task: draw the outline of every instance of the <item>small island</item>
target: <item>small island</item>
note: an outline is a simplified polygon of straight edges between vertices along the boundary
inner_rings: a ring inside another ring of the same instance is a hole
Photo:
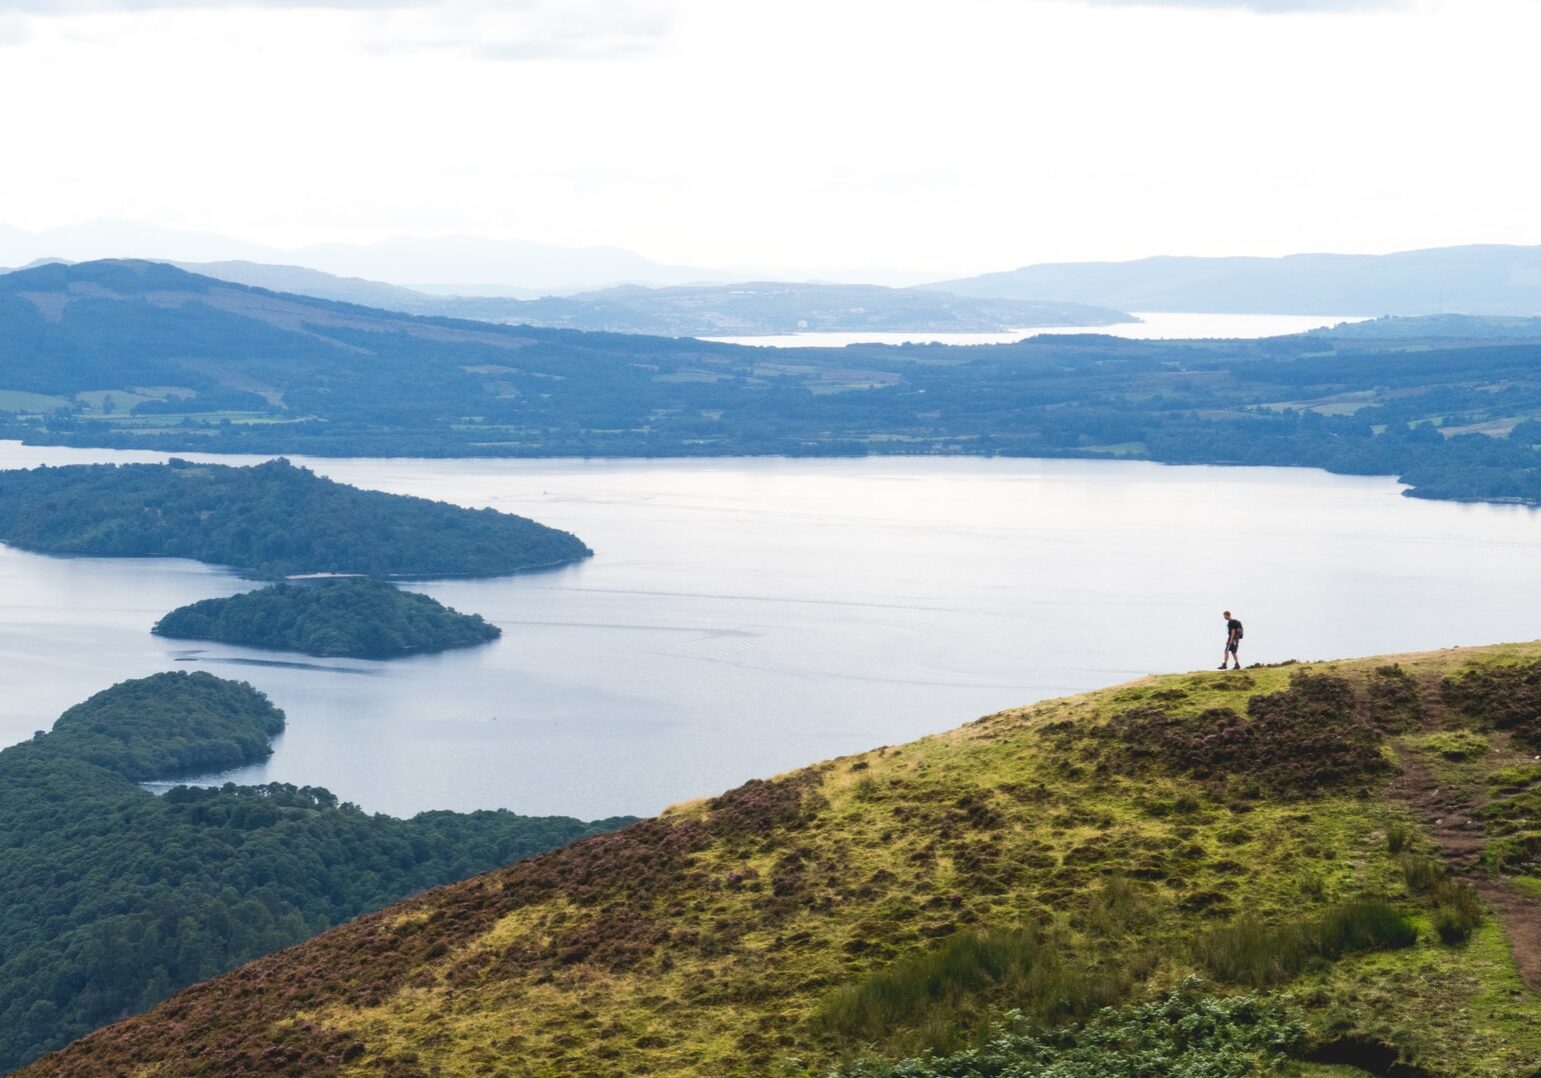
[[[402,590],[386,582],[360,577],[345,577],[297,584],[284,583],[229,597],[203,600],[178,608],[163,616],[151,631],[164,637],[205,640],[253,647],[302,652],[317,656],[380,659],[440,651],[486,643],[499,637],[502,631],[478,615],[460,613],[425,595]]]
[[[167,464],[80,465],[0,472],[0,540],[23,549],[46,554],[130,557],[185,557],[269,579],[308,573],[358,574],[384,578],[428,578],[505,575],[567,565],[591,556],[589,548],[573,535],[512,514],[363,489],[331,481],[281,458],[246,468],[173,459]]]

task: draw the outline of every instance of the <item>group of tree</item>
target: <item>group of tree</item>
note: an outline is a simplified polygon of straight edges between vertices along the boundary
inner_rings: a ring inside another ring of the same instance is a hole
[[[343,577],[298,584],[284,583],[229,597],[202,600],[166,613],[152,630],[158,635],[182,639],[199,639],[246,646],[305,652],[313,655],[379,659],[474,645],[496,639],[502,631],[479,616],[460,613],[423,594],[404,591],[390,584],[363,577]]]
[[[201,673],[178,672],[121,683],[68,710],[50,731],[0,752],[0,1071],[7,1071],[116,1017],[141,1011],[176,990],[422,889],[453,881],[627,822],[617,819],[588,823],[564,817],[523,817],[506,811],[428,812],[407,820],[366,813],[321,789],[280,784],[212,789],[179,786],[159,798],[136,784],[145,779],[262,759],[284,716],[251,686]]]

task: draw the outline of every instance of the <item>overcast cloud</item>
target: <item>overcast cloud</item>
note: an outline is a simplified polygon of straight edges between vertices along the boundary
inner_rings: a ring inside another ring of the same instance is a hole
[[[28,24],[24,19],[19,17],[0,13],[0,47],[18,45],[26,41],[30,35]]]
[[[0,0],[0,100],[26,103],[5,112],[7,167],[0,170],[0,221],[33,231],[100,218],[146,221],[279,247],[453,233],[569,245],[618,245],[671,265],[784,267],[810,275],[883,265],[949,277],[1032,262],[1174,254],[1276,254],[1305,250],[1381,251],[1474,242],[1541,243],[1532,178],[1541,172],[1541,145],[1529,138],[1534,41],[1541,40],[1541,6],[1528,0],[1460,0],[1375,8],[1320,0],[1169,0],[1157,6],[1110,0],[594,0],[359,0],[298,9],[298,3],[169,7],[128,0],[44,18],[17,16],[14,0]]]
[[[246,8],[359,10],[408,8],[434,6],[439,0],[0,0],[0,10],[39,16],[57,16],[127,12],[191,10],[225,10]],[[528,6],[518,0],[509,0],[508,6],[518,7]]]
[[[0,0],[0,11],[8,7],[19,14],[0,17],[0,46],[25,40],[28,16],[41,20],[51,16],[72,24],[76,38],[92,38],[91,21],[143,17],[194,19],[216,13],[230,13],[232,18],[274,16],[337,16],[353,20],[341,49],[374,56],[423,52],[448,52],[491,61],[526,61],[564,59],[591,61],[642,56],[659,48],[672,27],[667,0]],[[123,32],[122,23],[102,23],[107,37]]]
[[[1215,10],[1236,10],[1260,13],[1320,13],[1386,10],[1407,10],[1416,6],[1417,0],[1080,0],[1093,6],[1118,7],[1160,7]]]

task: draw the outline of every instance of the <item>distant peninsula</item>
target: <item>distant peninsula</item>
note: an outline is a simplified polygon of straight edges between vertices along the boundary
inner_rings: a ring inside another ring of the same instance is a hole
[[[166,464],[83,465],[0,472],[0,540],[26,550],[61,555],[185,557],[266,578],[311,573],[332,573],[404,578],[504,575],[571,564],[593,553],[576,537],[525,518],[488,509],[475,510],[415,497],[363,490],[326,479],[281,458],[248,468],[173,460]]]
[[[229,597],[202,600],[171,611],[154,626],[153,632],[164,637],[206,640],[253,647],[303,652],[317,656],[383,659],[476,645],[499,638],[501,630],[477,615],[458,612],[423,594],[402,591],[391,584],[363,577],[347,577],[302,584],[280,584]]]

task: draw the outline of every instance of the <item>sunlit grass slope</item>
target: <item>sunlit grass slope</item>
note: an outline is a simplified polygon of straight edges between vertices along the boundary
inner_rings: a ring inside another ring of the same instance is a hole
[[[1381,1066],[1394,1057],[1432,1074],[1518,1076],[1541,1067],[1541,1009],[1520,976],[1527,942],[1493,914],[1495,904],[1541,893],[1535,860],[1541,853],[1541,644],[1160,677],[988,717],[946,734],[816,765],[413,899],[183,993],[149,1014],[101,1031],[33,1067],[29,1074],[462,1074],[469,1075],[886,1073],[878,1061],[978,1044],[1009,1009],[1022,1012],[1016,1026],[1074,1036],[1108,1026],[1100,1007],[1146,1003],[1177,989],[1221,1002],[1249,993],[1301,1026],[1277,1051],[1248,1055],[1259,1074],[1311,1057]],[[1453,840],[1448,818],[1430,819],[1431,789],[1466,813]],[[1311,1073],[1351,1073],[1310,1063]]]

